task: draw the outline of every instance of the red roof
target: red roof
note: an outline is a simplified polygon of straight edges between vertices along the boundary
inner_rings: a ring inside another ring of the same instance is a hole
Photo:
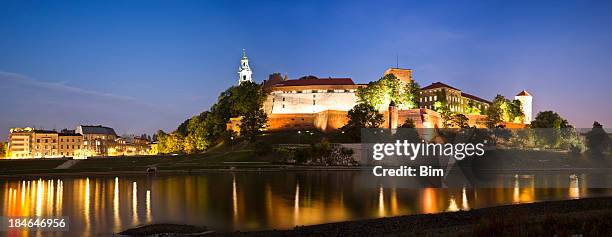
[[[522,91],[515,96],[532,96],[525,90]]]
[[[489,104],[491,104],[491,102],[487,100],[481,98],[467,93],[462,92],[461,95],[463,97],[464,97],[474,100]]]
[[[319,79],[310,78],[306,79],[295,79],[283,81],[276,83],[275,86],[297,86],[318,85],[355,85],[352,79],[350,78],[331,78]]]
[[[441,82],[436,82],[422,88],[421,90],[427,90],[432,89],[445,87],[448,88],[455,90],[460,90],[458,89],[448,85]]]

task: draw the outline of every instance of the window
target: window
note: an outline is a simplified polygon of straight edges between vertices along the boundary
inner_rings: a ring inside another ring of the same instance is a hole
[[[313,105],[316,105],[316,101],[314,99],[313,101]]]
[[[285,107],[285,105],[283,103],[282,106],[283,110]]]

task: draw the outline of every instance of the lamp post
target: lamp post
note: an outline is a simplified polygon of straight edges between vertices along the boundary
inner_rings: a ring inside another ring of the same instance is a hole
[[[298,144],[301,144],[300,140],[301,136],[300,138],[301,134],[301,131],[298,131]]]

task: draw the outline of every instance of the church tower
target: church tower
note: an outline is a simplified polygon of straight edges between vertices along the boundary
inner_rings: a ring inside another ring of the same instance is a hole
[[[240,64],[238,73],[239,75],[238,85],[242,84],[244,82],[253,82],[252,77],[252,71],[249,65],[249,62],[244,49],[243,50],[243,55],[241,60],[241,64]]]
[[[524,114],[524,124],[530,124],[533,118],[532,117],[532,96],[525,90],[523,90],[515,96],[515,99],[520,101],[521,103],[521,107],[522,111]]]

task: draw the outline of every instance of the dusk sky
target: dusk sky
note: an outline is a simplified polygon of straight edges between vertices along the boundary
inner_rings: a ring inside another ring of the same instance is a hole
[[[159,129],[172,132],[184,119],[208,109],[222,90],[237,83],[237,71],[243,47],[247,50],[256,82],[262,82],[270,73],[279,72],[293,78],[308,75],[323,77],[351,77],[359,84],[379,79],[386,68],[396,65],[397,55],[400,67],[414,69],[414,79],[423,86],[440,81],[489,100],[498,93],[511,98],[524,88],[534,96],[534,111],[555,110],[577,127],[590,127],[595,119],[609,128],[612,123],[612,1],[542,1],[538,3],[511,1],[386,2],[334,1],[12,1],[0,0],[0,139],[5,141],[10,127],[32,126],[48,129],[73,128],[80,124],[101,124],[114,127],[118,134],[152,133]]]

